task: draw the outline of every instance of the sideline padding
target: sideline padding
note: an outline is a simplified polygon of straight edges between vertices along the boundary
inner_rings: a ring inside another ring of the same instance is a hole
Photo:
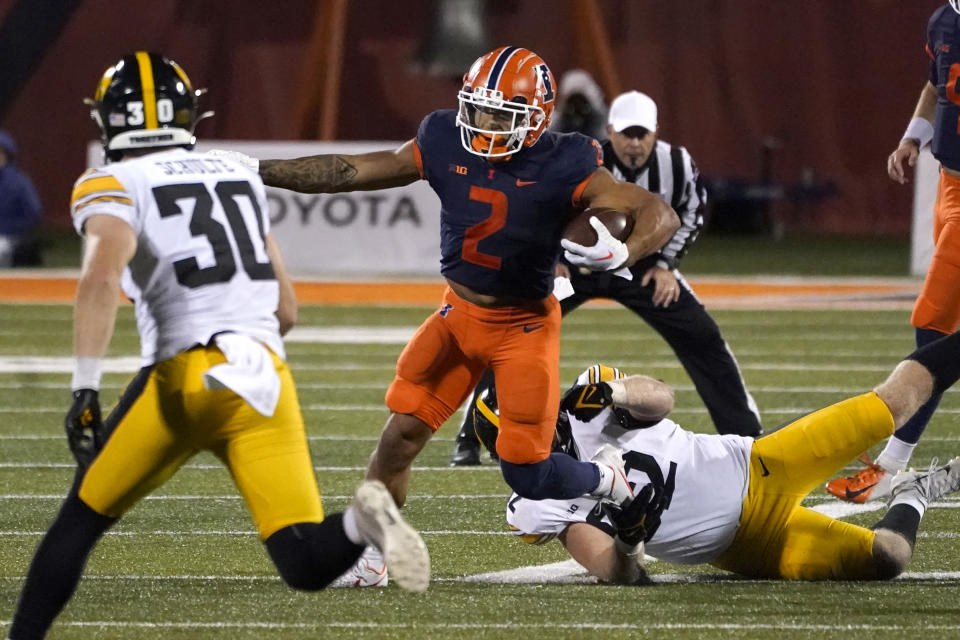
[[[691,282],[697,297],[709,308],[847,307],[901,309],[910,309],[919,291],[920,281],[912,279],[825,279],[759,277],[755,278],[708,278]],[[349,305],[439,305],[445,286],[440,279],[433,281],[371,281],[347,280],[333,281],[295,280],[295,289],[300,304]],[[77,282],[75,276],[47,276],[36,272],[22,275],[9,271],[0,276],[0,302],[45,303],[67,303],[73,301]]]

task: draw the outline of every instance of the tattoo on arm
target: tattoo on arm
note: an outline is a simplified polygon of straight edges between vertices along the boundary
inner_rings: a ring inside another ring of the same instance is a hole
[[[288,160],[261,160],[259,172],[266,185],[304,193],[332,193],[351,190],[358,172],[346,157],[337,155],[321,155]]]

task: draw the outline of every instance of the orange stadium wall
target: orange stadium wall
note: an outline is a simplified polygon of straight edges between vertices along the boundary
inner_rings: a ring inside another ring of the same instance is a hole
[[[762,140],[773,136],[783,147],[773,153],[772,178],[783,183],[797,182],[803,174],[836,183],[840,194],[814,205],[775,204],[791,232],[906,235],[910,229],[911,189],[893,184],[885,176],[885,157],[898,141],[926,77],[924,36],[927,17],[941,2],[931,0],[690,0],[682,2],[597,0],[622,88],[642,89],[659,103],[662,138],[688,147],[706,176],[757,179]],[[149,2],[85,0],[38,66],[0,123],[21,145],[21,163],[37,183],[50,227],[68,227],[67,200],[73,180],[85,167],[85,147],[95,133],[80,98],[91,95],[100,73],[126,51],[141,48],[161,51],[181,62],[196,84],[210,89],[205,105],[218,113],[199,127],[201,137],[240,140],[285,140],[297,138],[296,105],[300,99],[317,4],[309,0],[289,0],[270,4],[255,0],[153,0]],[[429,23],[430,1],[347,0],[345,46],[336,140],[396,140],[414,136],[421,117],[432,109],[454,106],[457,86],[450,78],[428,77],[408,65]],[[534,49],[548,61],[558,79],[564,70],[581,66],[598,74],[598,59],[573,9],[577,0],[487,0],[488,33],[495,44],[518,44]],[[0,16],[4,16],[15,0],[0,0]]]

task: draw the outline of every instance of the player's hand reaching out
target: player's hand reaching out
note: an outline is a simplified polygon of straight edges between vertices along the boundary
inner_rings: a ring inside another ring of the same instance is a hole
[[[592,246],[584,246],[566,239],[561,239],[561,245],[565,250],[564,254],[567,261],[576,266],[585,267],[594,271],[607,271],[617,269],[624,265],[629,256],[629,251],[625,243],[613,237],[607,228],[596,216],[590,218],[589,222],[597,233],[598,238],[596,243]]]
[[[680,284],[672,270],[667,269],[656,266],[654,266],[645,272],[641,280],[641,286],[647,286],[650,282],[654,282],[654,291],[652,299],[654,306],[661,306],[665,308],[677,301],[680,294]]]
[[[892,152],[888,158],[887,168],[889,177],[896,182],[902,184],[906,184],[908,180],[906,176],[904,163],[911,167],[915,166],[919,153],[919,147],[916,141],[910,138],[907,138],[901,141],[897,149]]]

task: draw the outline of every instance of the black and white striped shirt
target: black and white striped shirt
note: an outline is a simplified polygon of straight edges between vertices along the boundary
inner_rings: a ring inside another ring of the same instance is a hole
[[[680,217],[681,225],[665,246],[660,249],[657,264],[664,268],[673,269],[696,239],[703,224],[703,213],[707,200],[706,191],[701,182],[699,172],[688,151],[683,146],[675,146],[658,139],[655,148],[643,166],[634,170],[623,165],[616,156],[611,143],[607,141],[603,144],[604,164],[617,179],[632,182],[660,196],[663,200],[671,205]]]

